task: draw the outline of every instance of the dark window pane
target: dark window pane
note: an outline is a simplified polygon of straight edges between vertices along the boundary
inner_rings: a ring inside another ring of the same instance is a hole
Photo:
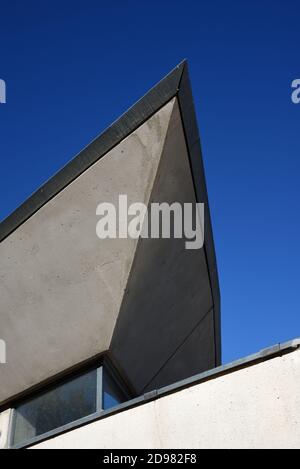
[[[22,443],[29,439],[42,434],[96,412],[96,404],[97,372],[94,370],[66,382],[30,401],[19,406],[16,410],[16,419],[14,439],[14,444]]]
[[[128,400],[128,399],[115,380],[113,380],[109,373],[104,369],[103,382],[103,409],[106,410],[111,408],[119,404]]]

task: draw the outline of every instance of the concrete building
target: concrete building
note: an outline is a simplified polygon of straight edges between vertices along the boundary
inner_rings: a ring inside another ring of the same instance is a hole
[[[6,363],[0,365],[0,447],[147,447],[249,446],[259,444],[252,428],[246,438],[246,427],[254,420],[253,402],[258,399],[257,407],[265,408],[258,418],[268,419],[266,401],[270,400],[270,419],[262,428],[271,427],[271,420],[278,417],[278,424],[283,425],[288,412],[299,411],[299,400],[289,398],[299,380],[299,359],[296,341],[262,357],[248,361],[249,370],[245,371],[245,363],[221,369],[220,298],[217,269],[200,143],[186,61],[184,61],[4,221],[0,225],[0,303],[0,339],[6,343]],[[96,234],[99,202],[117,206],[120,195],[126,195],[129,204],[142,203],[149,207],[153,204],[204,204],[203,248],[195,250],[186,249],[186,238],[173,236],[167,237],[132,238],[123,236],[101,239]],[[282,445],[293,445],[299,428],[297,421],[289,421],[290,438],[280,440]],[[272,392],[262,392],[275,370],[277,378]],[[225,435],[215,431],[224,422],[216,417],[227,417]],[[236,425],[238,408],[245,412],[243,419]],[[259,443],[274,444],[280,439],[271,437]],[[276,385],[284,403],[274,400]],[[284,392],[283,377],[288,379],[288,391]]]

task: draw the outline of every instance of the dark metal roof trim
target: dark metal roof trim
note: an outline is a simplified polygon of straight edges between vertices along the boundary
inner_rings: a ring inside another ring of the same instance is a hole
[[[221,362],[221,327],[220,294],[216,259],[208,200],[205,176],[199,134],[191,86],[189,77],[187,61],[185,59],[143,97],[84,149],[79,154],[43,185],[29,198],[9,216],[0,223],[0,242],[6,238],[43,206],[131,133],[141,125],[174,97],[177,96],[181,114],[197,201],[205,203],[205,241],[204,248],[206,256],[214,306],[215,350],[215,366],[219,366]]]
[[[61,191],[121,141],[125,138],[137,128],[175,96],[177,95],[183,71],[187,61],[183,61],[136,103],[92,142],[43,185],[30,197],[11,214],[0,223],[0,243],[44,205]]]
[[[215,354],[215,366],[219,366],[221,362],[221,331],[220,308],[220,295],[217,268],[205,178],[198,128],[188,70],[187,62],[183,61],[115,122],[48,181],[0,224],[0,243],[38,211],[42,207],[118,144],[147,120],[173,98],[177,97],[181,114],[197,202],[205,202],[205,242],[204,246],[213,300]]]
[[[215,347],[215,366],[219,366],[222,362],[221,351],[221,315],[220,294],[217,265],[210,212],[202,152],[192,91],[188,70],[188,64],[186,63],[183,72],[178,95],[178,99],[186,141],[197,202],[205,203],[204,248],[213,300],[214,327]]]

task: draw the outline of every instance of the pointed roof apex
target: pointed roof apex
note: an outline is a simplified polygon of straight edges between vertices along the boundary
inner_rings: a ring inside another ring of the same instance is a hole
[[[168,74],[152,88],[148,92],[96,138],[59,171],[44,184],[31,196],[12,213],[0,223],[0,243],[45,204],[78,177],[92,165],[132,132],[155,113],[178,93],[183,75],[187,67],[187,61],[183,60]]]

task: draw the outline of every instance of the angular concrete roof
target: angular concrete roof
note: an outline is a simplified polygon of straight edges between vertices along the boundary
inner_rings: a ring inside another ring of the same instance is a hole
[[[200,143],[188,74],[187,63],[183,62],[25,202],[0,225],[0,277],[0,334],[7,344],[7,364],[0,367],[0,406],[81,365],[106,352],[137,394],[166,385],[219,365],[221,361],[220,328],[220,299],[217,270]],[[117,202],[118,194],[127,194],[129,202],[205,202],[205,245],[197,251],[184,250],[182,239],[133,239],[99,240],[96,236],[96,207],[101,202]]]

